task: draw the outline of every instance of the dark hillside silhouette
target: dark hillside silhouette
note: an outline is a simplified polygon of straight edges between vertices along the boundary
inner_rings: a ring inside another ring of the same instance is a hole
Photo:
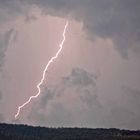
[[[140,131],[121,130],[112,128],[113,129],[99,129],[79,128],[51,128],[39,127],[35,127],[24,125],[5,124],[0,124],[0,140],[140,140]]]

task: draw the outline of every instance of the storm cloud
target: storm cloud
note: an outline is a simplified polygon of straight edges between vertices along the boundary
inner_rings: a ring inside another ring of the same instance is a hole
[[[19,17],[21,16],[25,16],[28,12],[28,10],[29,10],[31,6],[20,0],[11,0],[13,1],[5,0],[6,1],[0,0],[0,24],[4,24],[15,20]]]
[[[89,39],[93,40],[97,38],[110,39],[114,42],[114,46],[120,53],[125,59],[126,57],[127,59],[129,50],[133,50],[135,52],[140,52],[140,41],[139,43],[140,37],[140,15],[137,13],[140,13],[140,1],[138,0],[116,0],[118,1],[112,0],[103,0],[105,1],[99,0],[68,0],[70,1],[64,0],[26,0],[22,2],[18,0],[15,0],[11,1],[1,1],[0,10],[3,12],[0,12],[0,17],[1,21],[7,21],[12,20],[16,18],[20,15],[24,15],[26,17],[25,21],[33,20],[37,18],[33,15],[31,16],[27,15],[30,8],[35,5],[42,9],[42,13],[47,14],[49,14],[55,16],[72,18],[78,21],[83,23],[83,29],[87,32],[88,36]]]
[[[125,95],[123,95],[125,99],[126,101],[127,99],[128,106],[134,111],[136,112],[134,113],[139,113],[140,109],[139,110],[140,102],[140,90],[139,90],[131,87],[125,86],[122,87],[124,94]]]
[[[90,86],[88,85],[96,86],[96,76],[85,71],[85,70],[78,68],[74,68],[76,69],[73,69],[71,73],[68,77],[64,77],[63,80],[63,84],[69,86],[76,86],[81,87]]]
[[[4,60],[6,53],[9,43],[10,39],[11,39],[11,35],[14,33],[14,29],[9,29],[9,30],[2,34],[1,32],[0,37],[0,71],[4,63],[4,62],[5,58]]]
[[[81,122],[75,117],[80,115],[76,114],[80,111],[84,111],[87,107],[88,108],[92,110],[103,107],[102,106],[99,101],[98,96],[96,93],[96,84],[97,76],[94,74],[88,72],[80,68],[76,68],[72,70],[72,72],[67,76],[62,78],[62,82],[57,85],[53,87],[49,88],[44,88],[42,92],[42,96],[38,102],[38,104],[35,103],[28,117],[29,120],[37,123],[38,124],[54,126],[59,126],[57,125],[64,126],[62,125],[68,126],[66,125],[71,126],[78,122],[79,123]],[[68,100],[69,99],[66,106],[65,100]],[[84,107],[85,109],[81,108]]]
[[[99,96],[100,94],[97,88],[97,81],[99,77],[92,73],[86,71],[80,68],[74,68],[68,76],[63,77],[61,83],[55,86],[46,88],[42,91],[42,95],[37,103],[35,103],[31,111],[28,116],[28,119],[32,122],[38,125],[57,126],[69,126],[104,127],[108,127],[128,128],[130,129],[139,128],[139,123],[137,123],[139,119],[140,114],[139,113],[140,91],[138,90],[124,86],[122,88],[122,94],[118,95],[123,101],[122,103],[118,103],[117,100],[109,100],[107,104],[102,102],[103,98]],[[113,94],[113,92],[111,96],[110,94],[110,99]]]
[[[88,34],[90,39],[94,39],[98,37],[100,38],[107,39],[111,39],[114,43],[115,48],[117,49],[124,58],[127,58],[128,54],[128,50],[132,50],[138,52],[140,51],[139,43],[140,37],[140,15],[137,13],[140,13],[140,1],[138,0],[116,0],[118,1],[112,0],[103,0],[105,1],[99,0],[68,0],[39,0],[41,1],[35,0],[29,0],[28,3],[37,5],[41,8],[43,12],[47,14],[51,14],[55,16],[70,17],[75,19],[83,23],[83,27]]]

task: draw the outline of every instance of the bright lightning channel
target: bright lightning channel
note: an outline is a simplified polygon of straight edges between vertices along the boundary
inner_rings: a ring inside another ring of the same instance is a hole
[[[41,92],[41,88],[39,87],[43,84],[45,77],[46,73],[51,63],[56,59],[57,59],[57,58],[61,51],[62,51],[64,42],[65,42],[66,36],[65,36],[67,28],[69,24],[68,21],[67,21],[64,28],[63,35],[62,33],[63,39],[59,45],[60,48],[59,49],[55,55],[55,56],[52,57],[47,64],[43,72],[42,78],[40,82],[38,83],[36,87],[37,87],[38,91],[39,92],[35,95],[30,97],[25,103],[18,107],[17,113],[15,114],[15,118],[16,120],[19,115],[22,108],[29,103],[30,103],[33,98],[37,98],[40,94]]]

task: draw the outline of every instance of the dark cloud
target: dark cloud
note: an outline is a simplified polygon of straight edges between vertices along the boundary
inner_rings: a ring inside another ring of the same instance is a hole
[[[128,100],[126,101],[130,104],[128,104],[133,110],[133,111],[138,113],[140,110],[139,108],[140,104],[140,90],[133,88],[131,88],[127,86],[123,86],[122,88],[124,92],[123,98],[126,100]]]
[[[6,32],[2,34],[0,34],[0,71],[3,65],[5,56],[9,43],[10,40],[13,33],[14,33],[14,29],[11,29]]]
[[[3,31],[3,29],[0,29],[0,71],[4,62],[4,59],[5,55],[8,45],[10,38],[11,40],[11,36],[13,33],[13,41],[16,41],[17,37],[17,32],[14,31],[13,23],[11,26],[10,23],[11,23],[15,20],[18,18],[16,17],[23,16],[27,15],[29,7],[31,8],[31,6],[19,0],[11,0],[13,1],[5,0],[0,0],[0,26],[3,27],[3,25],[7,25],[7,30]],[[12,29],[9,29],[10,28]]]
[[[30,22],[38,19],[37,18],[35,15],[27,15],[25,19],[25,22]]]
[[[34,105],[28,117],[29,121],[34,121],[38,124],[40,124],[44,125],[44,124],[52,126],[58,126],[67,125],[69,126],[74,125],[75,116],[76,116],[79,109],[79,105],[74,108],[71,107],[72,104],[71,102],[67,104],[63,103],[63,99],[67,100],[67,98],[74,96],[76,97],[72,100],[73,104],[77,104],[77,102],[78,102],[87,108],[91,109],[96,108],[100,108],[102,107],[97,96],[95,91],[96,85],[97,76],[84,70],[79,68],[76,68],[72,70],[72,72],[67,76],[62,78],[62,79],[61,83],[53,87],[49,88],[44,88],[42,94],[42,96],[38,103]],[[71,95],[68,94],[72,89],[72,91]],[[68,106],[66,105],[70,106],[70,108],[65,107]],[[81,107],[80,111],[83,108]]]
[[[76,69],[73,69],[71,74],[68,76],[63,78],[63,84],[67,86],[71,86],[82,87],[82,88],[90,85],[92,86],[96,86],[96,78],[98,78],[94,75],[85,71],[85,70],[78,68],[74,68]]]
[[[24,3],[26,2],[19,0],[10,0],[12,1],[6,0],[0,0],[0,24],[5,24],[6,22],[8,23],[9,21],[13,21],[18,17],[22,15],[22,16],[27,14],[29,9],[31,6],[27,4]]]
[[[135,97],[133,98],[137,98],[139,101],[140,97],[140,90],[126,86],[122,86],[123,91],[128,95],[131,95]]]
[[[42,125],[41,121],[42,122],[46,123],[43,121],[46,120],[42,118],[44,118],[44,113],[46,112],[44,112],[46,109],[48,104],[52,99],[53,101],[53,99],[55,95],[55,91],[54,93],[53,89],[50,89],[46,87],[45,86],[43,90],[42,88],[41,96],[42,94],[40,101],[36,104],[35,102],[34,106],[33,106],[31,111],[29,115],[28,114],[28,119],[31,121],[33,121],[33,119],[38,120]]]
[[[93,91],[91,91],[87,89],[80,91],[82,92],[80,96],[81,101],[86,104],[87,104],[87,106],[92,108],[94,106],[102,107],[102,106],[99,101],[98,98],[97,94],[94,94]]]
[[[139,43],[140,37],[140,1],[138,0],[116,0],[118,1],[112,0],[85,0],[39,0],[41,1],[35,0],[29,0],[30,4],[35,4],[42,8],[44,13],[51,14],[57,16],[68,16],[83,22],[84,28],[88,33],[90,38],[92,39],[98,37],[105,38],[103,39],[111,38],[115,45],[115,47],[121,54],[124,58],[127,58],[128,50],[128,48],[135,50],[140,51]]]
[[[63,76],[62,83],[61,88],[62,86],[63,84],[63,88],[65,86],[66,90],[68,88],[74,88],[77,90],[75,91],[79,93],[79,96],[82,102],[87,104],[87,105],[91,107],[93,105],[101,106],[101,105],[98,100],[98,97],[95,90],[96,89],[97,75],[86,71],[84,69],[77,68],[73,69],[70,75],[65,77],[64,78]]]
[[[45,87],[42,92],[42,95],[40,105],[39,103],[40,108],[45,108],[50,100],[54,100],[53,99],[55,95],[55,92],[52,90],[46,87]]]
[[[140,127],[139,119],[138,119],[140,116],[140,108],[139,110],[140,102],[140,91],[136,89],[128,87],[129,86],[122,86],[123,92],[120,98],[122,98],[121,99],[117,101],[113,101],[108,108],[109,109],[108,118],[105,119],[104,122],[106,126],[115,127],[124,128],[135,129]]]
[[[140,127],[139,119],[140,115],[139,104],[140,106],[140,91],[123,85],[123,92],[117,99],[111,99],[111,97],[115,95],[111,94],[109,98],[110,98],[107,103],[105,103],[99,93],[96,85],[98,78],[97,76],[84,70],[79,68],[75,68],[68,76],[63,77],[61,83],[55,86],[48,89],[44,89],[42,96],[38,102],[33,106],[32,110],[29,115],[30,120],[38,125],[57,126],[73,126],[96,127],[113,127],[124,128],[135,129]]]

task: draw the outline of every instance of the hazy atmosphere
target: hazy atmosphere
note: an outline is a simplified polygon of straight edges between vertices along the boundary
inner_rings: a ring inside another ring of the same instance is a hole
[[[109,128],[140,129],[140,0],[23,0],[0,0],[0,122],[13,123],[18,123],[51,127],[87,127],[96,128],[100,127]],[[34,99],[22,109],[17,119],[14,118],[19,106],[26,102],[31,95],[36,95],[38,91],[36,86],[41,80],[43,71],[50,58],[55,55],[63,38],[62,34],[67,20],[69,24],[66,31],[66,39],[64,43],[63,48],[57,59],[51,64],[46,74],[45,79],[41,87],[41,93],[38,98]]]

